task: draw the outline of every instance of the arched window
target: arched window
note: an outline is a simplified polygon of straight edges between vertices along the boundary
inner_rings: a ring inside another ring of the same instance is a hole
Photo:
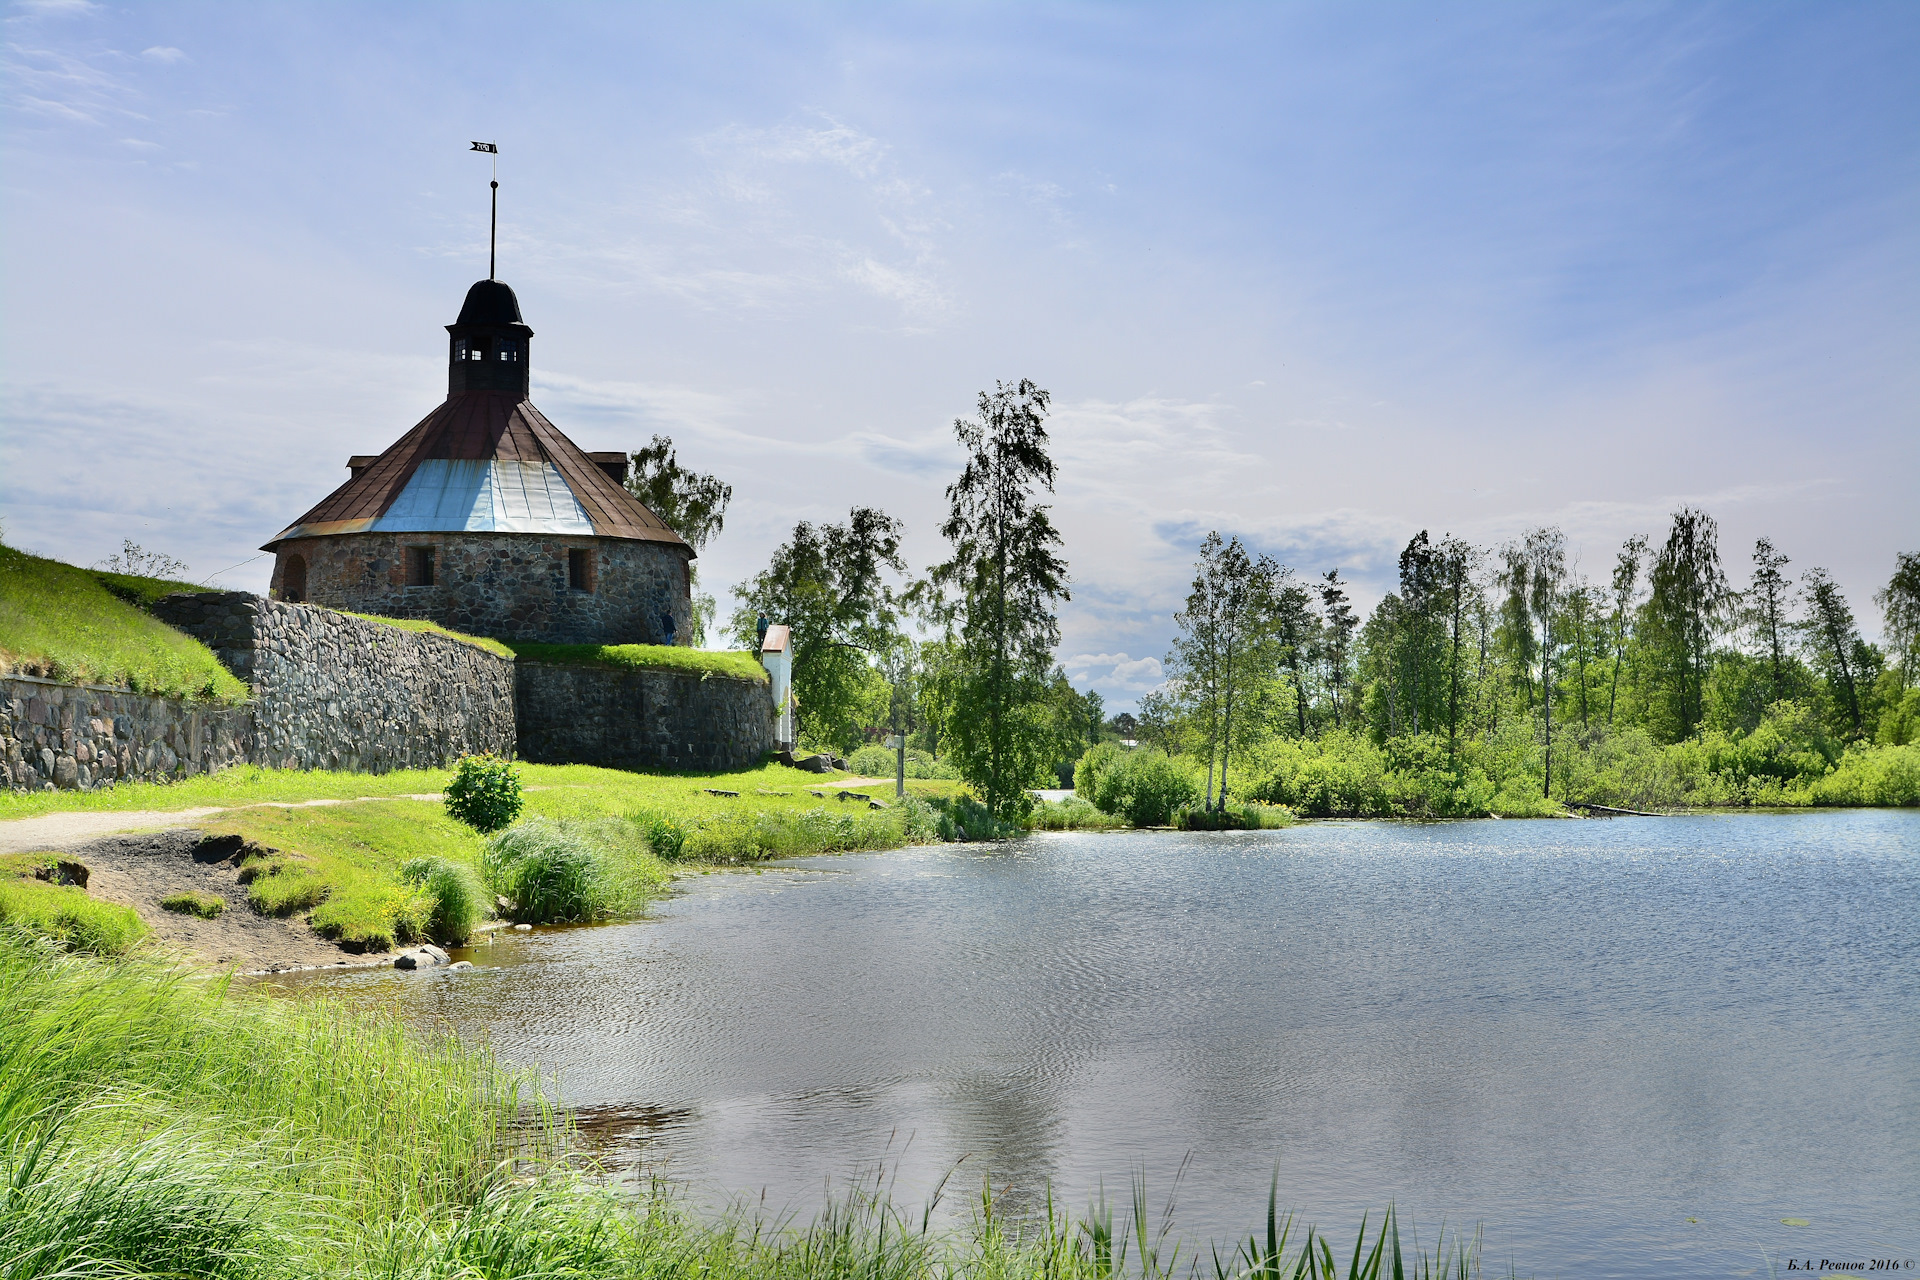
[[[291,603],[304,602],[307,594],[307,563],[302,555],[295,554],[287,557],[284,564],[280,597],[283,601]]]

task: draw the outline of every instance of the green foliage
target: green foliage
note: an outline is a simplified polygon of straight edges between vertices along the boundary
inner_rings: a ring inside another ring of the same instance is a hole
[[[1036,804],[1028,819],[1030,829],[1049,831],[1112,830],[1124,828],[1126,824],[1122,818],[1103,812],[1088,801],[1074,795],[1058,802],[1043,802]]]
[[[1019,834],[1024,828],[1022,824],[998,818],[989,807],[971,795],[963,795],[930,797],[927,802],[931,810],[930,820],[934,837],[941,841],[976,842],[1008,839]]]
[[[883,746],[870,744],[855,751],[848,761],[850,771],[857,775],[867,777],[894,777],[899,763],[895,751]]]
[[[458,761],[453,779],[447,784],[443,792],[446,809],[450,815],[482,833],[490,833],[504,828],[518,816],[524,803],[518,769],[513,761],[484,753],[464,756]]]
[[[738,593],[741,603],[732,620],[732,632],[743,646],[754,646],[759,614],[790,628],[794,692],[801,736],[844,753],[860,742],[862,728],[885,716],[890,690],[871,660],[900,643],[899,600],[884,579],[885,572],[906,569],[898,549],[903,525],[874,507],[855,507],[844,524],[799,522],[788,541],[775,549],[768,566]]]
[[[50,679],[117,686],[144,693],[236,704],[250,696],[247,686],[232,676],[205,645],[151,617],[129,600],[145,603],[170,592],[205,590],[191,585],[85,570],[0,545],[0,670],[9,669]]]
[[[225,899],[218,895],[210,895],[192,891],[183,891],[174,893],[162,898],[159,905],[164,909],[175,913],[192,915],[204,919],[215,919],[227,909]]]
[[[1046,507],[1033,501],[1041,490],[1052,493],[1056,473],[1043,423],[1050,404],[1049,392],[1024,379],[978,396],[979,421],[956,420],[953,429],[968,458],[960,477],[946,490],[951,509],[940,531],[952,546],[951,559],[931,570],[931,586],[956,598],[938,610],[956,630],[948,638],[952,659],[946,703],[948,748],[963,777],[999,822],[1017,821],[1031,808],[1030,784],[1050,763],[1050,726],[1045,712],[1047,672],[1060,637],[1054,602],[1068,599],[1066,565],[1054,550],[1062,543]]]
[[[112,956],[126,954],[148,931],[132,908],[94,900],[82,888],[23,879],[0,879],[0,927],[52,939],[72,950]],[[15,945],[0,939],[0,946]]]
[[[512,641],[506,645],[520,660],[558,665],[621,669],[670,669],[706,676],[716,675],[767,683],[769,676],[753,652],[713,651],[681,646],[631,644],[621,645],[562,645]]]
[[[490,914],[484,884],[471,866],[444,857],[430,856],[408,860],[400,867],[399,874],[403,881],[420,887],[434,903],[426,926],[434,941],[448,945],[465,945],[480,922]]]
[[[1171,758],[1153,748],[1126,749],[1104,743],[1088,751],[1076,776],[1078,794],[1103,812],[1121,818],[1134,827],[1169,825],[1175,813],[1200,801],[1202,797],[1201,777],[1192,762]]]
[[[1292,812],[1282,806],[1232,800],[1210,808],[1203,805],[1184,808],[1174,813],[1171,825],[1180,831],[1215,831],[1277,829],[1293,825]]]
[[[488,886],[509,901],[509,914],[518,922],[541,924],[584,922],[604,917],[616,903],[616,889],[605,858],[584,831],[572,825],[536,817],[496,834],[487,844],[483,866]]]

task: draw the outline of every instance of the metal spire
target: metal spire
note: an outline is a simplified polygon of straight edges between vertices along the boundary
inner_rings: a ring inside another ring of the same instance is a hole
[[[492,158],[493,170],[490,184],[491,194],[489,252],[489,280],[496,279],[497,211],[497,194],[499,186],[497,179],[498,148],[497,143],[473,141],[470,148],[474,151],[488,153]]]

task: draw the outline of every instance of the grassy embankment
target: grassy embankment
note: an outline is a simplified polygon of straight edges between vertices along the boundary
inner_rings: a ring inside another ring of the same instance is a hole
[[[149,616],[141,606],[169,593],[206,590],[195,585],[88,570],[37,557],[0,544],[0,670],[59,680],[113,686],[141,692],[225,703],[244,702],[249,690],[225,669],[206,646]]]
[[[522,661],[594,667],[619,670],[658,669],[680,670],[702,675],[718,675],[766,683],[769,677],[753,653],[741,651],[709,651],[680,646],[632,644],[618,645],[560,645],[513,641],[505,644]]]
[[[126,783],[110,791],[0,794],[0,820],[71,811],[175,810],[216,806],[228,810],[200,822],[211,835],[236,835],[260,849],[245,867],[249,906],[272,915],[304,914],[324,934],[354,949],[379,950],[429,937],[458,942],[501,893],[512,899],[524,876],[490,852],[486,838],[448,817],[437,795],[453,775],[444,769],[378,775],[285,771],[246,767],[170,784]],[[837,779],[772,765],[719,776],[648,775],[584,766],[521,765],[526,802],[520,825],[540,833],[543,859],[585,881],[584,900],[559,918],[596,918],[630,911],[667,882],[674,870],[809,854],[881,849],[958,834],[925,797],[947,804],[952,783],[915,782],[909,804],[899,805],[877,789],[870,793],[887,805],[876,811],[864,800],[840,801]],[[446,913],[451,895],[476,899],[479,913]],[[465,886],[418,864],[438,862],[464,873]],[[316,798],[346,803],[288,808]]]
[[[1098,1207],[1079,1219],[1056,1213],[1031,1224],[1006,1220],[985,1197],[970,1226],[946,1233],[889,1203],[868,1183],[803,1228],[736,1214],[717,1222],[696,1220],[664,1193],[625,1194],[570,1156],[568,1129],[541,1100],[533,1076],[503,1070],[483,1047],[405,1033],[394,1020],[316,1000],[274,1000],[137,959],[105,962],[0,930],[0,1272],[12,1277],[157,1276],[272,1280],[279,1277],[644,1277],[648,1280],[1032,1280],[1166,1280],[1189,1271],[1195,1254],[1175,1247],[1136,1191],[1131,1214]],[[1479,1274],[1477,1241],[1441,1241],[1429,1256],[1405,1251],[1390,1215],[1351,1247],[1359,1278]],[[1269,1212],[1268,1230],[1222,1258],[1232,1274],[1263,1280],[1290,1278],[1303,1255],[1338,1264],[1346,1249]]]

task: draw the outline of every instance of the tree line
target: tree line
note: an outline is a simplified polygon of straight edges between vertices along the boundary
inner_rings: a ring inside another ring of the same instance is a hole
[[[1844,593],[1824,567],[1790,576],[1788,556],[1767,537],[1756,541],[1744,589],[1730,582],[1715,519],[1691,506],[1675,512],[1662,542],[1635,535],[1622,544],[1604,581],[1582,573],[1561,529],[1543,526],[1491,549],[1420,531],[1398,555],[1398,583],[1362,623],[1335,569],[1310,580],[1216,532],[1204,540],[1168,667],[1169,681],[1141,704],[1139,727],[1150,743],[1205,762],[1207,804],[1225,805],[1235,758],[1272,739],[1360,733],[1377,746],[1418,741],[1447,766],[1507,729],[1522,728],[1539,747],[1538,786],[1543,799],[1565,784],[1565,757],[1615,730],[1636,729],[1657,744],[1675,744],[1709,732],[1737,738],[1786,721],[1834,751],[1853,743],[1905,744],[1920,735],[1920,554],[1900,553],[1888,584],[1874,595],[1885,616],[1885,647],[1864,638]]]
[[[1130,713],[1107,720],[1099,694],[1075,690],[1053,658],[1070,581],[1047,501],[1057,479],[1046,432],[1049,393],[1025,378],[979,394],[975,415],[952,424],[966,462],[945,493],[947,558],[914,576],[900,553],[904,524],[874,506],[854,506],[842,522],[799,522],[738,596],[724,631],[741,647],[755,648],[763,619],[791,627],[797,717],[803,742],[844,754],[886,732],[951,762],[998,819],[1021,817],[1033,786],[1072,785],[1074,761],[1100,740],[1135,740],[1196,770],[1208,809],[1223,810],[1232,796],[1290,799],[1273,780],[1275,744],[1367,744],[1404,772],[1456,779],[1475,769],[1526,779],[1540,800],[1577,800],[1577,764],[1613,737],[1662,747],[1699,740],[1760,742],[1803,774],[1830,767],[1850,744],[1905,745],[1920,734],[1920,554],[1902,553],[1875,601],[1884,613],[1884,645],[1865,639],[1842,589],[1821,566],[1793,575],[1788,554],[1766,537],[1752,547],[1743,586],[1734,586],[1714,517],[1690,506],[1673,514],[1663,538],[1628,537],[1598,580],[1588,576],[1562,530],[1545,525],[1497,547],[1418,531],[1399,553],[1397,587],[1362,618],[1337,567],[1306,576],[1216,531],[1203,540],[1162,685]],[[633,454],[629,488],[697,548],[721,530],[732,488],[680,465],[667,438]],[[715,627],[716,602],[696,594],[697,644]],[[1426,808],[1474,810],[1456,797]]]

